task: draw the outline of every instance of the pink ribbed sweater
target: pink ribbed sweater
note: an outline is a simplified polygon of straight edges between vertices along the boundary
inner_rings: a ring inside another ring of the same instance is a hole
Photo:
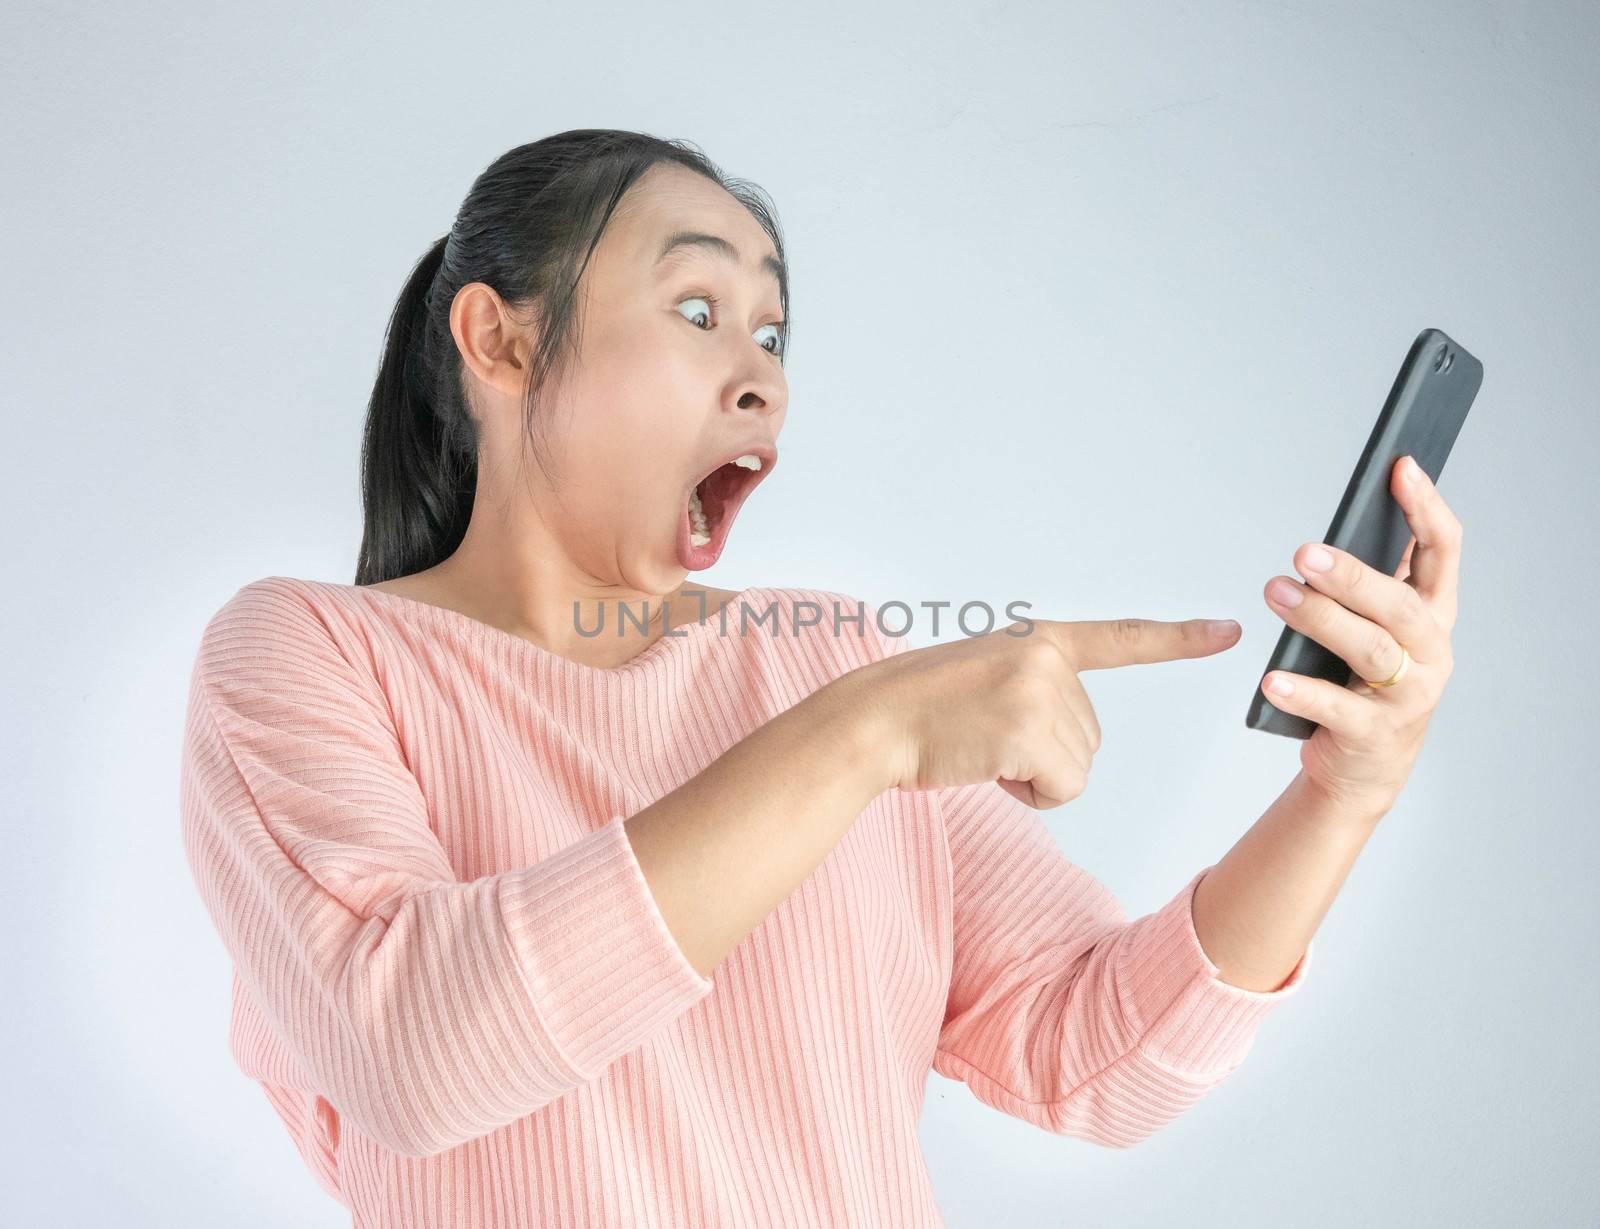
[[[586,667],[456,611],[357,586],[273,576],[243,586],[207,623],[192,676],[181,776],[183,840],[201,895],[233,961],[231,1049],[244,1072],[261,1085],[313,1173],[363,1227],[668,1226],[942,1226],[916,1130],[929,1069],[965,1082],[981,1101],[1046,1130],[1120,1149],[1150,1136],[1241,1064],[1262,1018],[1302,983],[1311,947],[1279,990],[1256,993],[1221,981],[1192,929],[1191,898],[1203,869],[1161,910],[1129,922],[1111,891],[1065,858],[1037,814],[992,784],[879,795],[805,881],[703,978],[676,946],[631,849],[622,821],[701,771],[739,739],[841,673],[911,646],[876,630],[873,607],[829,590],[749,588],[711,619],[673,632],[618,668]],[[835,635],[834,608],[866,617]]]

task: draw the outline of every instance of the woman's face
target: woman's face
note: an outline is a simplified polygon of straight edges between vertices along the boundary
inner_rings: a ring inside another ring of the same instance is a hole
[[[541,432],[556,487],[532,483],[542,519],[581,571],[595,583],[662,595],[677,589],[689,572],[711,566],[731,523],[726,513],[770,473],[787,404],[787,385],[781,358],[783,316],[777,278],[765,265],[777,256],[765,229],[736,199],[708,180],[679,166],[658,164],[637,182],[619,204],[578,285],[578,361],[561,388],[550,386],[541,394],[550,420]],[[712,541],[704,551],[686,554],[689,497],[697,482],[720,465],[746,453],[761,456],[761,470],[733,466],[714,479],[715,493],[705,501]],[[720,253],[715,243],[681,243],[662,256],[670,240],[683,233],[714,236],[731,243],[735,256]]]

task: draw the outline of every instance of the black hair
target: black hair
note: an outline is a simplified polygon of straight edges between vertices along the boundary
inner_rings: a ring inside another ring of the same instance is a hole
[[[553,381],[556,387],[577,354],[576,290],[584,270],[622,196],[652,165],[671,161],[703,175],[738,199],[765,228],[783,262],[784,248],[774,209],[764,191],[745,180],[730,179],[692,143],[613,129],[575,129],[516,147],[496,159],[474,181],[448,233],[432,245],[410,273],[389,321],[380,364],[368,407],[360,461],[364,525],[355,583],[363,586],[433,567],[454,552],[465,534],[473,505],[478,465],[478,428],[468,408],[462,359],[450,330],[449,315],[456,292],[475,281],[489,285],[511,309],[537,307],[539,324],[525,395],[522,438],[545,470],[535,428],[542,423],[537,394]],[[787,277],[780,276],[782,353],[788,353],[789,312]]]

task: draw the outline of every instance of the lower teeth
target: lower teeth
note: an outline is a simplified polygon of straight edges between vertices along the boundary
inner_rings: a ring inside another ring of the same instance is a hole
[[[690,537],[691,546],[699,547],[709,545],[710,540],[709,527],[700,500],[698,489],[692,490],[689,502],[689,512],[692,530]]]

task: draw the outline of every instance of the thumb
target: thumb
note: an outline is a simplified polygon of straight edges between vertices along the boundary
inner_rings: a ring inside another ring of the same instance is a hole
[[[1241,635],[1237,622],[1200,619],[1173,621],[1124,618],[1112,620],[1088,621],[1034,620],[1036,627],[1052,638],[1078,670],[1103,669],[1207,656],[1233,646]]]

